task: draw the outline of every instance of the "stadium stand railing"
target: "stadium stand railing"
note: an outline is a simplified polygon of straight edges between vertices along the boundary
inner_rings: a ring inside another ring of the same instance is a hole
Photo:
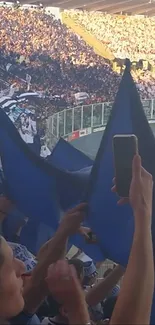
[[[112,108],[113,102],[106,102],[104,103],[100,103],[89,105],[78,106],[74,108],[64,110],[54,114],[48,118],[47,127],[47,138],[50,140],[54,139],[54,141],[60,137],[62,137],[69,141],[88,135],[94,132],[104,131],[106,125]],[[147,118],[150,123],[155,123],[155,99],[150,100],[143,100],[142,102],[145,113]]]

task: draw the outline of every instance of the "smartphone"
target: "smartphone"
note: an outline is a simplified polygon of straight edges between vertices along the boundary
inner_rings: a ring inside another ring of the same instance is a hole
[[[113,148],[114,158],[115,172],[116,188],[117,194],[121,197],[129,197],[129,192],[132,176],[132,163],[134,155],[138,153],[138,141],[137,137],[133,134],[128,134],[130,135],[115,135],[113,138]]]

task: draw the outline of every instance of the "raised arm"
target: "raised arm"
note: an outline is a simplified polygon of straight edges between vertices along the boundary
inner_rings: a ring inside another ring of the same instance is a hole
[[[48,290],[45,279],[47,274],[47,270],[50,264],[54,263],[59,259],[63,257],[64,251],[66,247],[68,238],[69,236],[74,234],[79,229],[80,225],[84,218],[84,212],[85,204],[81,204],[75,208],[71,210],[66,214],[62,220],[60,225],[52,240],[47,243],[46,250],[44,248],[40,254],[37,266],[34,269],[28,283],[25,288],[24,296],[25,302],[25,310],[30,313],[34,313],[37,309],[41,303],[48,294]]]
[[[84,292],[78,279],[77,274],[75,270],[73,265],[68,265],[68,261],[62,260],[56,263],[56,264],[49,267],[47,279],[46,280],[50,291],[52,295],[57,301],[59,303],[64,307],[67,314],[68,320],[70,325],[79,325],[90,324],[90,320],[87,306],[85,298]]]
[[[124,273],[124,268],[118,265],[107,277],[100,282],[93,286],[93,288],[89,289],[89,290],[86,295],[86,301],[89,306],[94,306],[105,299],[107,295],[111,292],[113,288],[118,282],[123,275]]]
[[[141,167],[141,160],[139,156],[135,156],[133,163],[133,173],[130,191],[130,203],[133,209],[135,221],[135,228],[133,242],[127,267],[123,282],[117,302],[109,325],[118,324],[128,324],[132,325],[146,324],[150,324],[150,317],[152,302],[154,287],[154,273],[153,254],[151,230],[152,208],[152,197],[153,185],[152,176],[145,170]],[[120,203],[124,201],[121,199]]]

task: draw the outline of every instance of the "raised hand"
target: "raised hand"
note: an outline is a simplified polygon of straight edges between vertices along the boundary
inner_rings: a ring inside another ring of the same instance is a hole
[[[141,216],[145,216],[151,220],[152,216],[152,207],[153,187],[153,180],[152,175],[145,170],[142,166],[141,163],[141,159],[139,155],[136,155],[133,160],[132,173],[132,179],[130,188],[129,197],[130,203],[133,209],[136,214],[141,214]]]
[[[126,203],[130,203],[134,211],[134,214],[143,215],[151,219],[152,213],[152,206],[153,186],[153,182],[152,175],[145,170],[142,166],[141,163],[141,159],[139,155],[135,155],[132,166],[132,179],[130,187],[129,195],[128,199],[124,198],[120,198],[118,201],[119,206],[120,205]],[[115,185],[111,188],[113,192],[116,192],[116,187]],[[115,182],[115,178],[113,181]]]
[[[79,231],[81,224],[85,217],[85,213],[87,205],[86,203],[82,203],[80,204],[74,208],[69,210],[64,216],[61,221],[60,226],[60,228],[64,230],[67,234],[69,236],[74,234]]]
[[[84,297],[83,291],[79,281],[77,277],[76,271],[73,265],[69,265],[67,261],[65,260],[59,260],[59,261],[49,267],[47,276],[46,281],[50,292],[58,302],[64,306],[68,306],[69,308],[73,305],[77,307],[77,305]]]
[[[92,233],[91,228],[87,227],[85,227],[81,226],[79,229],[78,233],[82,235],[87,243],[89,244],[93,244],[97,243],[97,240],[95,234]],[[90,237],[89,234],[93,235]]]

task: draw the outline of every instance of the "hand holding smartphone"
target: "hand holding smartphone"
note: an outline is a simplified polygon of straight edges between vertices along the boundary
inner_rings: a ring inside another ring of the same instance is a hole
[[[117,194],[121,197],[129,197],[130,183],[131,185],[132,175],[132,162],[134,157],[138,152],[138,141],[137,137],[133,134],[125,135],[121,134],[123,135],[115,135],[113,138],[113,150],[114,156],[115,172],[116,188]]]

